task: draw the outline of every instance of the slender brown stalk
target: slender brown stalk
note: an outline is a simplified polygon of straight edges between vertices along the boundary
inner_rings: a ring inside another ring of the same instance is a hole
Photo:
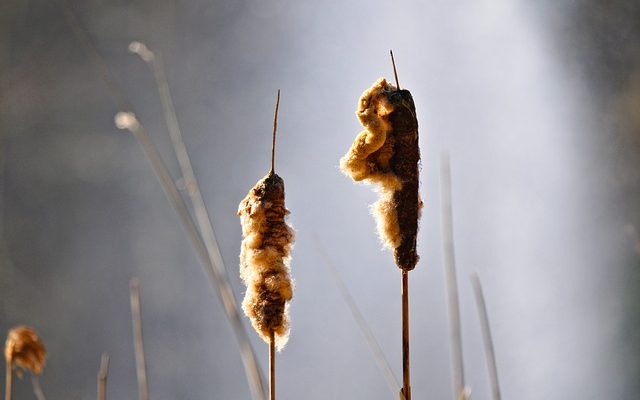
[[[276,141],[277,123],[279,106],[280,98],[280,88],[277,92],[277,97],[274,116],[273,126],[272,141],[271,164],[271,168],[270,172],[271,174],[275,173],[275,155]]]
[[[106,352],[102,354],[97,379],[97,400],[106,400],[107,394],[107,383],[109,368],[109,356]]]
[[[486,305],[481,282],[479,276],[475,273],[473,273],[470,278],[474,291],[480,322],[487,366],[492,396],[492,400],[501,400],[501,396],[498,378],[496,358]]]
[[[409,296],[408,275],[408,271],[404,270],[401,270],[402,278],[402,350],[403,372],[403,389],[402,393],[406,400],[411,400],[410,373],[410,337],[409,314]]]
[[[399,83],[396,67],[394,58],[392,50],[390,50],[390,54],[391,58],[393,71],[396,84],[396,87],[398,91],[401,90]]]
[[[276,388],[275,379],[275,360],[276,356],[275,341],[275,336],[272,330],[270,334],[269,351],[269,400],[275,400],[275,392]]]
[[[386,380],[389,387],[394,395],[400,393],[400,400],[406,400],[402,392],[402,388],[392,370],[390,365],[372,331],[340,275],[335,265],[318,237],[314,235],[318,251],[324,260],[324,263],[328,268],[345,302],[349,308],[357,324],[365,338],[367,344]]]
[[[12,394],[13,372],[13,364],[12,359],[7,359],[6,362],[6,377],[5,396],[5,400],[12,400]]]
[[[40,383],[38,376],[32,373],[31,378],[32,386],[35,397],[36,396],[37,400],[46,400],[46,397]]]
[[[442,234],[446,281],[449,316],[450,334],[453,381],[454,399],[466,398],[467,390],[465,386],[460,315],[458,290],[455,263],[451,187],[451,177],[449,157],[448,153],[443,152],[441,156],[441,166],[440,175],[441,181],[441,202]]]
[[[130,281],[130,297],[132,317],[135,356],[136,362],[136,371],[138,386],[139,400],[149,400],[147,376],[146,373],[146,364],[144,350],[140,301],[140,292],[138,279],[134,278]]]

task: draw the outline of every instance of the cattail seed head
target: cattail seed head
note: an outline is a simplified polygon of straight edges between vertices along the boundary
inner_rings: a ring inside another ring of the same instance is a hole
[[[244,312],[250,318],[255,331],[268,343],[270,339],[270,332],[274,332],[277,348],[282,349],[288,340],[289,330],[288,304],[293,294],[293,283],[289,275],[290,253],[293,245],[294,235],[293,229],[285,223],[285,217],[290,213],[285,207],[284,180],[274,173],[270,173],[256,184],[239,205],[238,214],[241,220],[243,236],[240,257],[240,275],[247,287],[247,291],[242,304]]]
[[[340,161],[341,170],[354,180],[378,185],[377,189],[381,197],[371,208],[376,220],[379,235],[384,245],[393,250],[396,263],[402,270],[412,270],[417,262],[416,241],[418,222],[422,205],[418,191],[419,155],[417,122],[413,100],[409,91],[399,90],[381,77],[368,89],[361,96],[356,114],[365,129],[355,139],[349,151]]]
[[[11,329],[8,333],[4,351],[7,362],[13,368],[14,365],[24,370],[28,370],[37,375],[41,374],[46,360],[46,348],[34,329],[26,326],[18,326]]]

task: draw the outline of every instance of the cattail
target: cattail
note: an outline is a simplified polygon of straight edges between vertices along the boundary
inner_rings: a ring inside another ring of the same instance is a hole
[[[285,193],[284,180],[275,173],[275,139],[280,92],[278,92],[274,121],[271,167],[270,172],[253,187],[239,205],[238,211],[241,221],[243,237],[240,256],[240,275],[247,288],[242,305],[246,315],[250,318],[254,328],[264,341],[281,350],[288,341],[289,331],[288,303],[293,296],[293,283],[289,274],[291,254],[294,238],[294,230],[286,224],[285,218],[289,213],[285,206]]]
[[[238,214],[240,216],[244,240],[242,241],[240,257],[240,275],[248,288],[242,306],[247,316],[251,319],[253,327],[265,341],[269,343],[271,331],[275,334],[276,346],[279,350],[287,343],[289,331],[289,323],[287,311],[287,303],[292,298],[293,286],[289,273],[290,254],[294,237],[294,230],[285,223],[285,216],[290,213],[285,207],[284,180],[275,173],[270,173],[258,182],[239,205]]]
[[[419,219],[422,203],[418,191],[419,184],[418,175],[420,155],[418,145],[418,127],[413,100],[409,90],[402,90],[388,83],[385,78],[380,78],[362,94],[356,114],[365,129],[356,138],[347,154],[340,159],[340,168],[355,181],[362,181],[377,185],[380,198],[371,208],[377,223],[378,233],[384,245],[393,250],[397,266],[406,272],[414,269],[419,257],[416,251],[416,239]]]
[[[355,139],[349,151],[340,161],[341,169],[354,180],[378,185],[380,198],[372,207],[380,238],[385,246],[393,249],[396,265],[401,269],[402,285],[402,337],[403,387],[400,393],[400,399],[411,400],[410,373],[409,300],[408,273],[415,268],[419,258],[416,249],[416,240],[422,202],[419,195],[419,167],[420,155],[418,143],[418,127],[414,103],[410,91],[400,89],[392,51],[390,52],[396,82],[396,86],[391,85],[384,78],[380,78],[368,89],[361,96],[356,114],[365,129]]]
[[[28,370],[37,375],[41,374],[46,360],[46,348],[34,329],[26,326],[19,326],[10,330],[5,345],[5,358],[8,365],[16,366],[24,370]]]
[[[6,361],[6,375],[5,400],[11,400],[12,396],[13,374],[14,367],[18,367],[17,373],[20,378],[24,370],[29,370],[34,376],[42,373],[46,358],[46,348],[37,334],[34,329],[26,326],[18,326],[13,328],[9,332],[5,344],[4,352]],[[37,380],[33,380],[34,384],[34,389],[36,388]]]

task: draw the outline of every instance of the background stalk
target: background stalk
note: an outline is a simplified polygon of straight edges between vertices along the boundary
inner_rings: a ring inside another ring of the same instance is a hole
[[[402,391],[402,388],[392,370],[390,365],[372,331],[370,327],[345,284],[331,258],[318,238],[315,234],[314,237],[318,251],[324,260],[324,263],[328,268],[345,302],[349,308],[353,317],[365,338],[368,347],[375,359],[386,380],[389,387],[394,395],[400,392],[400,400],[406,400]]]
[[[211,259],[208,255],[207,247],[193,223],[188,223],[187,219],[191,220],[191,216],[179,195],[177,200],[171,188],[177,189],[164,163],[141,125],[135,122],[139,131],[136,137],[145,152],[170,202],[179,216],[188,236],[197,252],[218,296],[222,303],[226,316],[230,323],[240,347],[241,357],[253,400],[264,400],[265,387],[263,376],[258,366],[255,353],[249,341],[248,336],[239,316],[238,306],[229,283],[224,283],[224,276],[216,271],[216,261]],[[108,90],[109,95],[121,111],[129,112],[133,109],[123,92],[114,80],[107,63],[97,50],[89,35],[80,23],[78,19],[66,0],[51,0],[61,8],[67,24],[100,78]],[[206,252],[204,257],[200,247],[204,247]],[[182,203],[182,207],[176,203]]]
[[[38,376],[32,373],[31,377],[31,381],[34,394],[36,396],[37,400],[46,400],[46,397],[40,383]]]
[[[473,288],[477,306],[483,339],[483,343],[492,397],[493,400],[501,400],[501,396],[498,377],[496,358],[491,331],[488,316],[487,310],[481,282],[479,276],[475,273],[470,276]]]
[[[139,400],[149,400],[148,385],[146,370],[146,362],[145,358],[140,304],[139,285],[138,279],[133,278],[130,283],[130,296],[132,319],[134,341],[134,345],[136,365],[136,371],[138,386]]]
[[[252,396],[256,400],[264,400],[265,387],[255,354],[241,320],[238,306],[229,283],[215,266],[215,262],[209,255],[206,244],[200,234],[192,217],[155,145],[151,141],[148,134],[141,123],[137,120],[134,114],[121,112],[116,117],[116,125],[123,129],[128,129],[136,138],[159,181],[168,199],[178,216],[186,233],[200,260],[204,270],[221,302],[226,315],[232,327],[240,348],[241,356]]]
[[[440,171],[441,189],[441,218],[443,247],[449,317],[451,354],[453,382],[454,399],[458,400],[467,398],[464,377],[463,357],[459,301],[455,263],[453,229],[452,202],[451,189],[451,177],[449,156],[447,152],[441,153],[441,167]]]
[[[97,400],[106,400],[107,388],[107,383],[109,368],[109,357],[107,353],[103,353],[101,359],[99,370],[97,378]]]
[[[188,197],[193,208],[196,223],[208,256],[214,279],[219,291],[230,295],[224,295],[222,300],[225,310],[229,308],[228,313],[237,314],[237,306],[229,280],[229,274],[222,257],[211,219],[202,196],[199,184],[194,172],[189,154],[185,145],[177,117],[163,63],[161,54],[150,50],[146,45],[140,42],[132,42],[129,46],[129,50],[139,56],[151,68],[163,109],[163,114],[175,154],[178,161]],[[263,378],[250,345],[241,343],[243,362],[248,375],[252,395],[254,399],[263,399],[264,392]],[[236,308],[234,313],[230,308]],[[231,315],[227,318],[235,318]],[[238,329],[234,325],[234,330]]]

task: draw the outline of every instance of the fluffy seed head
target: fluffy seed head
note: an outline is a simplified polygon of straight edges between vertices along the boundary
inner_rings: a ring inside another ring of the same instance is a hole
[[[240,275],[247,287],[246,293],[242,305],[246,315],[250,318],[254,329],[265,341],[269,343],[270,331],[274,332],[277,348],[282,349],[288,340],[289,330],[288,303],[293,295],[293,283],[289,274],[290,253],[293,245],[294,235],[293,229],[285,223],[285,217],[290,213],[285,207],[284,180],[274,173],[270,173],[256,184],[239,205],[238,214],[241,220],[243,236],[240,257]]]
[[[368,89],[361,96],[356,114],[365,129],[356,138],[347,154],[340,159],[340,169],[354,180],[377,185],[380,198],[372,207],[372,212],[376,220],[378,232],[383,244],[393,250],[397,266],[405,270],[414,269],[418,259],[416,248],[417,222],[422,204],[418,192],[418,169],[419,155],[417,129],[417,123],[413,101],[409,92],[405,90],[399,90],[381,77]]]
[[[5,357],[8,363],[13,367],[14,365],[26,370],[28,370],[37,375],[41,374],[46,360],[46,348],[34,329],[26,326],[18,326],[13,328],[9,331],[5,345]]]

